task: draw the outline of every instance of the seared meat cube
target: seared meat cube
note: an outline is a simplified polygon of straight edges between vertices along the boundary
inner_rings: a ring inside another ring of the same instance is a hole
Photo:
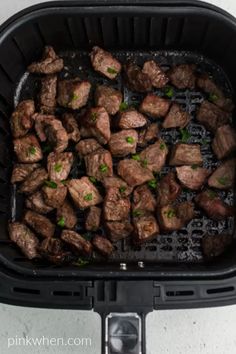
[[[121,66],[120,62],[116,59],[108,52],[97,46],[95,46],[90,54],[91,62],[94,69],[96,71],[110,79],[115,79],[116,77],[120,72],[122,67]]]
[[[217,235],[205,235],[202,240],[202,244],[203,254],[208,258],[216,257],[220,255],[227,250],[227,249],[231,244],[233,240],[233,239],[232,235],[228,234],[219,234]]]
[[[96,138],[100,144],[106,144],[110,139],[111,132],[110,131],[110,123],[109,116],[105,108],[101,107],[97,107],[95,108],[91,108],[87,113],[84,118],[83,122],[85,126],[85,127],[89,128],[89,130],[92,136]]]
[[[147,168],[148,169],[155,172],[160,172],[164,165],[165,165],[166,159],[168,153],[168,149],[165,143],[162,139],[160,139],[155,143],[151,145],[150,145],[146,148],[140,153],[140,157],[142,162]]]
[[[140,111],[143,113],[155,118],[165,117],[169,110],[171,103],[170,101],[153,94],[148,94],[143,100],[140,106]]]
[[[18,104],[15,110],[12,114],[10,124],[11,122],[11,128],[12,134],[14,138],[18,138],[23,136],[27,134],[30,128],[31,129],[32,127],[34,122],[32,116],[34,114],[35,108],[34,101],[32,100],[24,100]]]
[[[192,220],[195,216],[194,205],[193,203],[189,201],[185,201],[185,202],[180,203],[176,205],[175,210],[176,212],[176,216],[180,219],[181,219],[182,223],[185,224]]]
[[[38,247],[39,242],[37,238],[34,234],[25,224],[17,222],[15,222],[9,224],[9,234],[10,238],[21,250],[27,258],[32,259],[38,257],[37,247]]]
[[[76,78],[77,79],[59,81],[58,86],[58,92],[57,101],[59,105],[68,108],[75,110],[84,107],[87,103],[89,96],[91,85],[88,81],[81,81],[80,79]]]
[[[67,263],[73,259],[73,257],[71,253],[63,250],[63,243],[60,239],[54,238],[45,238],[41,243],[38,249],[43,258],[45,258],[49,261],[55,264],[60,265],[66,263]]]
[[[90,255],[92,252],[92,245],[89,241],[85,240],[82,236],[74,231],[68,230],[63,230],[61,235],[61,239],[65,242],[69,244],[72,248],[74,250],[84,255]]]
[[[70,180],[67,184],[69,192],[76,206],[82,209],[85,208],[95,205],[96,205],[102,202],[102,198],[99,192],[92,182],[91,183],[88,177],[83,177],[80,179],[74,179]]]
[[[158,127],[157,123],[153,123],[148,126],[148,127],[144,129],[139,132],[138,145],[143,147],[147,145],[147,143],[148,143],[154,139],[157,139],[159,131],[159,127]]]
[[[34,164],[15,164],[13,168],[11,179],[11,183],[22,182],[36,169],[40,167],[40,164],[36,163],[32,163]]]
[[[30,134],[20,138],[14,139],[13,142],[14,146],[14,150],[17,156],[18,161],[24,163],[32,163],[40,161],[43,157],[42,151],[40,146],[38,140],[35,135]]]
[[[198,144],[185,144],[179,143],[172,147],[171,154],[169,164],[169,165],[173,166],[190,165],[190,166],[195,165],[202,165],[203,161],[203,160],[200,149],[200,145]]]
[[[42,188],[43,197],[46,204],[54,208],[57,208],[63,204],[67,194],[67,187],[64,185],[59,181],[56,182],[52,181],[46,181],[44,186]]]
[[[159,226],[157,222],[155,217],[152,215],[146,215],[136,218],[135,217],[133,221],[134,227],[134,239],[136,243],[143,243],[156,237],[159,233]]]
[[[216,105],[205,100],[201,104],[196,117],[199,123],[203,125],[209,130],[213,133],[221,126],[227,124],[229,120],[230,116],[229,114],[218,107]]]
[[[134,191],[133,196],[133,206],[132,204],[133,209],[133,213],[134,215],[136,211],[139,212],[145,211],[154,212],[156,207],[156,201],[153,195],[147,185],[140,185],[142,186],[138,186]]]
[[[41,214],[46,214],[52,211],[53,209],[53,207],[48,206],[45,202],[43,196],[42,191],[37,191],[37,192],[29,196],[26,200],[26,206],[27,208],[35,211]]]
[[[136,131],[134,129],[131,129],[127,130],[123,130],[112,134],[108,144],[111,152],[113,156],[122,157],[129,155],[127,154],[135,153],[138,139],[138,135]]]
[[[132,187],[134,187],[143,184],[148,181],[155,178],[154,177],[152,173],[148,168],[142,167],[142,166],[138,161],[131,159],[124,159],[119,162],[117,170],[118,173],[121,177],[123,179]]]
[[[69,229],[73,229],[75,226],[77,222],[77,219],[76,214],[73,208],[69,202],[70,201],[65,200],[63,204],[59,207],[57,209],[57,222],[59,226],[64,227]]]
[[[176,180],[175,175],[173,172],[169,172],[167,175],[162,178],[157,188],[157,194],[158,192],[157,201],[157,205],[161,207],[168,205],[175,201],[180,194],[181,192],[181,188],[179,184],[178,184]]]
[[[25,214],[23,220],[26,224],[27,224],[38,234],[44,237],[53,237],[55,229],[55,225],[46,217],[35,212],[28,210]]]
[[[192,190],[197,190],[201,188],[205,182],[210,173],[210,171],[204,168],[196,166],[197,165],[194,165],[190,166],[184,166],[178,167],[176,168],[177,176],[179,180],[183,186]]]
[[[150,91],[152,87],[152,83],[151,79],[147,74],[143,72],[139,66],[129,61],[129,62],[124,65],[125,80],[129,88],[133,91],[141,92],[145,92]]]
[[[173,85],[179,89],[194,89],[195,87],[196,79],[195,74],[196,66],[193,64],[181,64],[183,65],[178,65],[169,70],[168,74],[170,81]]]
[[[100,253],[105,256],[109,256],[113,251],[113,247],[111,243],[107,238],[96,235],[93,239],[92,241],[93,245],[99,253]]]
[[[179,104],[174,103],[171,107],[169,112],[165,118],[164,123],[163,121],[162,127],[166,129],[172,128],[176,128],[178,127],[183,128],[189,123],[190,119],[190,114],[187,112],[182,110]]]
[[[236,165],[236,161],[235,159],[231,159],[222,163],[213,173],[208,180],[208,185],[211,187],[221,189],[227,189],[232,188],[235,180],[235,175],[236,171],[235,169]]]
[[[74,142],[78,142],[80,139],[80,133],[79,129],[78,124],[73,114],[69,113],[65,113],[62,117],[62,121],[63,125],[65,128],[68,135],[68,139]]]
[[[42,167],[38,167],[40,168],[35,169],[25,180],[21,185],[19,189],[20,192],[27,194],[31,194],[33,193],[43,185],[44,181],[48,178],[48,174],[46,170]]]
[[[234,216],[234,208],[230,206],[223,202],[217,194],[217,193],[212,190],[206,190],[198,194],[195,198],[195,200],[198,206],[205,211],[209,218],[211,218],[215,220],[222,220],[230,216]]]
[[[148,75],[151,81],[153,87],[158,88],[162,88],[167,84],[169,80],[166,74],[165,73],[157,63],[153,60],[148,60],[150,61],[146,61],[143,66],[142,72]]]
[[[97,231],[100,225],[101,214],[101,210],[100,208],[95,206],[91,206],[89,209],[87,216],[86,214],[85,227],[87,231]]]
[[[118,177],[114,176],[112,177],[105,177],[102,182],[103,182],[103,184],[106,189],[113,188],[118,188],[120,192],[122,195],[127,196],[131,194],[133,189],[132,187],[128,186],[128,185],[125,181]]]
[[[75,148],[81,158],[82,157],[92,153],[93,152],[101,148],[101,145],[95,139],[91,138],[92,139],[86,139],[82,140],[77,144],[76,144]]]
[[[212,148],[218,159],[222,159],[229,155],[236,150],[236,133],[233,128],[229,125],[223,125],[217,129],[214,139],[213,138]]]
[[[99,85],[96,89],[95,94],[95,102],[96,106],[104,107],[109,114],[114,115],[119,111],[120,105],[122,102],[122,93],[119,91],[111,87],[103,85]]]
[[[69,174],[74,160],[73,153],[71,152],[55,153],[53,152],[48,155],[47,162],[47,167],[50,181],[51,180],[66,180]]]
[[[147,120],[143,114],[134,109],[129,109],[119,114],[119,128],[122,129],[133,129],[137,128],[142,127],[147,124]]]
[[[116,242],[122,239],[126,238],[131,234],[133,230],[133,226],[131,224],[128,220],[125,220],[121,221],[110,221],[105,223],[105,224],[109,239],[113,242]]]
[[[163,231],[169,232],[177,230],[179,230],[187,223],[192,219],[193,219],[195,214],[193,204],[190,202],[183,202],[174,207],[171,205],[166,205],[162,207],[158,210],[158,218],[160,226]]]
[[[130,211],[130,202],[129,198],[125,196],[120,192],[118,188],[109,188],[106,193],[103,206],[104,207],[103,214],[105,220],[110,221],[118,221],[127,219]]]
[[[82,125],[81,124],[79,128],[80,130],[80,134],[82,138],[91,138],[93,136],[91,131],[90,131],[89,127],[86,127]]]
[[[42,140],[43,142],[47,140],[47,138],[45,130],[46,126],[51,123],[56,119],[54,115],[46,115],[38,113],[35,113],[33,117],[35,121],[35,130],[41,142]]]
[[[32,63],[32,64],[28,66],[28,70],[30,73],[45,74],[53,74],[59,72],[63,69],[64,66],[63,59],[59,58],[56,54],[54,50],[51,46],[46,46],[44,50],[43,56],[41,60],[42,61]]]
[[[56,105],[57,82],[57,76],[55,75],[48,75],[42,79],[41,82],[41,89],[39,95],[39,99],[40,111],[41,113],[52,114],[54,113]]]
[[[94,177],[98,180],[101,181],[106,177],[112,176],[113,175],[113,171],[112,158],[111,153],[107,150],[103,149],[99,149],[90,154],[85,156],[84,158],[86,167],[86,172],[88,176],[90,176]]]

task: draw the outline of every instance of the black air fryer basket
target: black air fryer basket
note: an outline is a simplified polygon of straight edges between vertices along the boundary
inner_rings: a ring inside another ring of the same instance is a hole
[[[236,20],[225,12],[213,6],[195,1],[141,1],[78,1],[44,3],[27,9],[10,18],[0,29],[0,232],[0,301],[16,305],[54,308],[93,309],[101,314],[104,334],[102,353],[116,353],[112,348],[113,338],[118,336],[124,344],[122,353],[145,353],[145,315],[154,309],[186,308],[216,306],[236,303],[236,246],[234,241],[229,251],[211,262],[207,262],[202,258],[201,239],[207,233],[234,232],[233,219],[215,223],[202,215],[195,219],[184,229],[173,235],[162,235],[155,240],[140,247],[134,247],[124,240],[117,243],[115,253],[108,262],[98,260],[84,267],[69,266],[59,267],[28,261],[8,239],[7,225],[8,220],[19,215],[23,207],[10,183],[13,156],[9,126],[9,116],[15,104],[21,99],[31,97],[36,85],[25,73],[28,64],[39,58],[45,45],[50,44],[55,48],[56,52],[63,56],[67,67],[76,75],[80,66],[89,72],[91,82],[105,82],[102,78],[96,75],[90,70],[88,53],[93,45],[98,45],[115,53],[121,61],[131,56],[141,63],[147,58],[154,57],[165,68],[181,63],[197,63],[202,70],[209,72],[227,93],[233,96],[236,88]],[[203,99],[201,92],[195,91],[178,91],[173,98],[194,116],[199,105]],[[192,142],[198,142],[202,139],[209,139],[210,133],[194,122],[190,124]],[[140,101],[140,95],[130,96],[118,80],[115,86],[122,90],[128,102]],[[202,153],[214,167],[215,161],[210,148],[203,148]],[[163,136],[168,144],[177,138],[174,133],[169,133]],[[229,203],[234,200],[233,192],[222,195]],[[80,173],[78,166],[75,173]]]

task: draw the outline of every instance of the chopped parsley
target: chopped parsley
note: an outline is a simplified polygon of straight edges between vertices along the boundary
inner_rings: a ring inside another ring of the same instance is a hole
[[[127,138],[126,136],[126,140],[129,144],[133,144],[135,140],[133,137],[129,136]]]
[[[58,163],[57,162],[54,166],[54,171],[57,172],[61,172],[62,168],[62,164]]]
[[[94,185],[97,181],[95,177],[91,176],[90,175],[89,179]]]
[[[120,186],[119,189],[120,193],[124,193],[126,191],[126,187],[124,186]]]
[[[160,150],[164,150],[166,147],[165,143],[161,143],[160,146]]]
[[[208,142],[207,139],[202,139],[201,142],[202,145],[205,146],[209,143]]]
[[[225,177],[220,177],[217,179],[218,183],[224,186],[226,185],[228,180],[227,176],[223,176]]]
[[[79,99],[79,96],[74,93],[73,93],[71,98],[71,102],[75,101]]]
[[[90,201],[94,198],[93,197],[92,193],[89,193],[85,195],[84,198],[85,201]]]
[[[181,142],[183,143],[187,143],[189,139],[191,136],[190,132],[185,128],[181,128],[180,130],[181,138]]]
[[[65,219],[63,216],[58,220],[57,225],[63,228],[65,225]]]
[[[105,164],[102,164],[99,166],[99,170],[102,172],[107,172],[108,168],[109,167]]]
[[[143,214],[141,210],[136,209],[135,211],[134,209],[132,213],[134,217],[137,217],[142,215]]]
[[[97,119],[97,112],[92,112],[90,116],[92,121],[95,122]]]
[[[215,94],[214,93],[210,93],[212,94],[209,94],[209,101],[213,102],[213,103],[217,101],[219,97]]]
[[[31,145],[28,149],[29,154],[31,155],[35,155],[37,150],[36,151],[36,147],[32,146]]]
[[[172,87],[168,86],[164,89],[164,92],[165,96],[169,97],[167,98],[172,98],[174,95],[174,89]]]
[[[133,156],[132,154],[132,159],[137,161],[141,161],[139,160],[141,159],[139,154],[134,154]]]
[[[128,103],[124,102],[122,102],[119,107],[119,111],[122,112],[126,111],[128,108]]]
[[[81,259],[83,258],[78,258],[76,262],[75,262],[72,264],[80,267],[81,267],[86,265],[90,263],[89,262],[88,260]]]
[[[217,193],[216,192],[212,190],[208,190],[207,192],[209,197],[211,198],[209,199],[214,199],[217,195]]]
[[[55,189],[57,188],[57,183],[53,181],[46,181],[48,180],[44,181],[45,185],[50,188]]]
[[[191,169],[195,170],[199,167],[198,166],[197,164],[193,164],[192,166],[191,164]]]
[[[156,189],[157,185],[157,183],[156,179],[153,179],[148,182],[148,186],[152,189]]]
[[[143,167],[147,167],[148,162],[147,159],[145,159],[141,161],[142,168]]]
[[[114,68],[110,67],[108,67],[107,70],[108,73],[113,74],[117,74],[117,72]]]
[[[64,185],[66,185],[68,181],[67,180],[63,180],[60,182]]]
[[[171,209],[170,209],[166,212],[165,213],[168,219],[172,218],[176,216],[175,210]]]

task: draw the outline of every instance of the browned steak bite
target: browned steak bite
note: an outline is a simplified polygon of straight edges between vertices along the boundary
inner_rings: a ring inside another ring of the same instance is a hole
[[[96,89],[95,94],[95,105],[97,106],[104,107],[109,114],[114,115],[119,111],[120,105],[122,102],[122,93],[119,91],[111,87],[103,85],[99,85]]]
[[[197,190],[201,188],[206,181],[206,180],[210,173],[210,171],[204,168],[200,167],[196,165],[191,165],[193,166],[186,166],[176,167],[177,176],[179,180],[183,186],[192,190]]]
[[[100,253],[105,256],[110,256],[113,251],[113,247],[111,243],[107,238],[96,235],[93,239],[92,241],[93,245],[99,253]]]
[[[208,180],[208,185],[211,187],[221,189],[228,189],[233,187],[235,179],[235,175],[236,171],[235,169],[236,165],[236,161],[235,159],[231,159],[222,163],[213,173]]]
[[[175,208],[176,214],[177,217],[181,219],[182,223],[185,224],[192,220],[195,216],[194,205],[192,202],[188,201],[184,201],[184,202],[177,204]]]
[[[81,125],[79,126],[81,138],[91,138],[93,136],[89,128],[90,127],[86,127],[83,125]]]
[[[168,74],[170,81],[173,85],[179,89],[194,89],[195,87],[196,79],[195,75],[196,65],[192,64],[182,64],[176,66],[169,70]]]
[[[9,235],[11,240],[17,244],[17,245],[21,250],[27,258],[32,259],[38,257],[37,246],[38,248],[39,242],[37,238],[34,234],[25,224],[17,222],[15,222],[9,224]]]
[[[51,46],[46,46],[44,50],[42,58],[39,62],[35,62],[28,66],[28,70],[30,73],[45,74],[53,74],[59,72],[63,69],[64,66],[63,59],[59,58],[56,54],[54,50]]]
[[[129,88],[133,91],[141,92],[145,92],[150,91],[152,87],[152,83],[151,78],[147,74],[143,72],[139,66],[130,61],[124,65],[125,80]]]
[[[36,163],[32,163],[34,164],[15,164],[13,167],[13,169],[11,179],[11,183],[23,182],[34,170],[40,167],[40,164]]]
[[[43,197],[46,204],[54,208],[57,208],[63,204],[67,194],[67,187],[64,185],[59,181],[46,181],[44,186],[42,187]]]
[[[10,121],[12,134],[14,138],[18,138],[23,136],[27,134],[30,129],[32,128],[34,121],[32,116],[33,116],[35,109],[34,101],[32,100],[24,100],[18,104],[15,110],[12,114],[11,119]]]
[[[124,196],[119,190],[118,188],[109,188],[106,193],[103,206],[104,207],[103,214],[105,220],[110,221],[115,221],[126,220],[128,217],[130,210],[130,202],[129,198]]]
[[[100,225],[101,214],[101,210],[99,207],[95,206],[91,206],[89,209],[88,214],[87,212],[85,223],[85,227],[87,231],[97,231]]]
[[[146,215],[136,218],[135,217],[133,221],[134,227],[134,239],[135,243],[143,243],[150,240],[154,238],[158,235],[160,231],[159,226],[157,222],[155,217],[152,215]]]
[[[39,100],[40,112],[42,113],[49,114],[53,114],[55,110],[56,104],[57,83],[57,76],[55,75],[48,75],[41,79],[41,89],[39,95]]]
[[[157,124],[158,123],[152,123],[147,127],[143,129],[139,132],[138,145],[142,147],[146,146],[147,144],[148,143],[153,140],[158,138],[159,128]]]
[[[119,74],[121,70],[121,66],[120,62],[116,59],[108,52],[97,46],[94,46],[91,53],[90,54],[91,62],[94,69],[96,71],[110,79],[115,79],[118,74]]]
[[[234,216],[234,208],[223,202],[220,198],[217,193],[212,190],[206,190],[198,194],[195,198],[195,200],[198,206],[203,209],[208,216],[209,217],[215,220],[222,220],[230,216]]]
[[[63,243],[60,239],[54,238],[45,238],[41,243],[38,249],[43,258],[44,258],[53,263],[59,265],[66,263],[67,263],[73,259],[73,257],[71,253],[63,250]]]
[[[214,152],[218,159],[222,159],[226,157],[236,150],[236,133],[234,129],[229,125],[223,125],[217,129],[214,139],[213,138],[212,148]]]
[[[205,126],[206,128],[207,129],[213,133],[215,133],[215,132],[219,127],[228,123],[230,117],[229,113],[224,111],[220,108],[216,106],[216,105],[205,100],[205,101],[202,102],[198,111],[196,117],[199,123]]]
[[[53,152],[48,155],[47,162],[47,167],[50,181],[51,180],[66,180],[69,175],[74,160],[73,153],[71,152],[55,153]]]
[[[203,254],[208,258],[216,257],[220,255],[227,250],[227,249],[231,244],[233,240],[232,235],[228,234],[220,234],[216,235],[205,235],[202,240],[202,244]]]
[[[91,138],[89,139],[85,139],[81,140],[78,144],[76,144],[75,148],[78,153],[80,157],[83,157],[101,148],[101,145],[95,139]]]
[[[27,197],[29,198],[26,199],[26,203],[25,203],[27,208],[35,211],[41,214],[46,214],[52,211],[53,209],[53,207],[48,206],[45,202],[43,196],[42,191],[38,191],[33,194]]]
[[[203,160],[200,149],[200,145],[198,144],[188,144],[178,143],[172,147],[169,165],[173,166],[190,165],[190,166],[195,165],[202,165],[203,161]]]
[[[119,128],[122,129],[129,129],[142,127],[147,124],[147,120],[143,114],[134,109],[129,109],[125,111],[120,113],[119,116]]]
[[[102,198],[99,192],[92,182],[91,183],[88,177],[83,177],[80,179],[74,179],[70,180],[67,184],[69,192],[76,206],[83,209],[91,206],[96,205],[102,202]]]
[[[76,251],[81,254],[86,255],[90,255],[92,252],[92,245],[89,241],[85,240],[82,236],[74,231],[68,230],[63,230],[61,236],[61,238],[62,240],[70,245],[74,251]]]
[[[127,154],[135,153],[138,139],[138,133],[133,129],[125,130],[123,130],[116,133],[111,134],[111,137],[108,144],[111,152],[113,156],[122,157],[129,155]]]
[[[73,208],[68,200],[65,200],[63,204],[59,207],[57,209],[57,222],[58,226],[63,227],[70,229],[73,229],[75,226],[77,222],[77,219],[76,214]]]
[[[156,207],[156,201],[153,195],[147,185],[142,185],[135,188],[133,195],[133,205],[132,203],[133,214],[145,211],[154,212]]]
[[[42,140],[43,142],[47,140],[47,137],[45,131],[46,126],[55,120],[57,118],[53,115],[46,115],[38,113],[35,113],[33,117],[35,121],[35,130],[41,142]]]
[[[128,220],[124,220],[122,221],[110,221],[105,223],[105,225],[108,235],[109,239],[113,242],[116,242],[122,239],[126,238],[131,234],[133,230],[133,226],[131,224]]]
[[[87,81],[82,81],[78,78],[75,79],[59,81],[58,86],[58,92],[57,101],[59,105],[64,107],[66,108],[70,108],[74,110],[79,109],[85,106],[86,105],[88,100],[91,87],[91,84]]]
[[[62,120],[63,126],[64,126],[68,135],[68,139],[74,142],[78,142],[80,139],[80,133],[77,121],[72,113],[65,113],[64,115],[63,113]]]
[[[102,149],[97,150],[90,154],[85,156],[84,158],[86,167],[86,172],[88,176],[90,176],[94,177],[98,180],[101,181],[106,177],[112,176],[113,174],[113,166],[111,153],[109,151],[102,148]]]
[[[143,113],[155,118],[165,117],[169,110],[171,103],[169,100],[165,99],[153,94],[148,94],[143,100],[140,106],[140,111]]]
[[[105,188],[108,189],[112,187],[114,188],[118,188],[120,192],[122,195],[127,196],[131,194],[133,190],[133,188],[129,186],[128,185],[125,181],[118,177],[114,176],[112,177],[105,177],[102,182]]]
[[[40,161],[43,157],[42,151],[40,146],[38,140],[35,135],[30,134],[20,138],[18,138],[13,140],[14,148],[18,161],[24,163],[32,163]]]
[[[164,206],[159,209],[158,210],[158,218],[160,226],[163,231],[168,232],[179,230],[192,219],[193,219],[195,215],[193,203],[189,202],[182,202],[175,206],[170,205],[172,204],[166,205]]]
[[[88,128],[92,136],[96,138],[100,144],[106,144],[110,139],[111,132],[110,131],[110,121],[109,116],[105,108],[101,107],[97,107],[95,108],[91,108],[86,114],[83,118],[83,123],[86,128]]]
[[[150,145],[146,148],[140,153],[140,158],[142,162],[143,165],[148,169],[154,172],[160,172],[163,167],[165,164],[168,151],[167,145],[165,143],[162,139],[160,139],[155,143],[151,145]]]
[[[119,162],[117,171],[119,175],[123,179],[132,187],[134,187],[143,184],[148,181],[154,179],[154,177],[151,171],[145,167],[142,166],[138,161],[131,159],[124,159]]]
[[[48,174],[46,170],[42,167],[38,167],[40,168],[35,169],[25,180],[21,185],[19,189],[20,192],[28,194],[32,194],[33,193],[43,185],[44,181],[48,178]]]
[[[173,128],[178,128],[176,127],[184,128],[189,123],[190,119],[190,114],[187,112],[182,110],[181,106],[178,104],[174,103],[171,107],[169,112],[165,118],[163,123],[162,126],[162,127],[166,129]]]
[[[142,72],[148,75],[151,81],[153,87],[158,88],[162,88],[167,84],[169,80],[166,74],[165,73],[157,63],[153,60],[148,60],[150,61],[146,61],[143,66]]]
[[[175,201],[180,194],[181,192],[181,188],[179,184],[178,184],[176,180],[175,175],[173,172],[169,172],[167,175],[162,178],[158,186],[157,187],[157,205],[161,207],[168,205]]]
[[[38,234],[44,237],[53,237],[55,229],[55,225],[46,217],[35,212],[28,210],[25,214],[23,220],[26,224],[27,224]]]

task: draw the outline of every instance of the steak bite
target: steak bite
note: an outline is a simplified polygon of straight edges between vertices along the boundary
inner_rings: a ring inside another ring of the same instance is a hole
[[[146,148],[140,153],[140,157],[142,162],[146,168],[153,172],[160,172],[164,166],[166,162],[166,158],[168,153],[168,149],[166,144],[165,143],[162,139],[160,139],[155,143],[150,145]]]
[[[80,179],[73,179],[68,182],[67,185],[69,192],[74,202],[77,207],[83,209],[91,206],[96,205],[102,202],[102,198],[99,192],[92,182],[91,183],[88,177],[83,177]]]
[[[34,193],[36,190],[40,188],[48,177],[48,173],[47,172],[43,167],[38,167],[40,168],[35,169],[25,180],[20,186],[19,190],[21,193],[30,194]]]
[[[120,113],[119,116],[119,122],[118,124],[120,129],[133,129],[137,128],[142,127],[147,124],[147,120],[143,114],[134,109],[129,109],[125,111]]]
[[[108,144],[111,152],[113,156],[122,157],[123,157],[136,152],[136,148],[138,139],[138,133],[133,129],[122,130],[116,133],[111,134],[111,137]]]
[[[124,65],[125,82],[126,81],[128,87],[133,91],[142,92],[146,92],[151,90],[152,88],[152,82],[150,77],[144,72],[143,72],[139,66],[130,61]]]
[[[39,242],[35,235],[25,224],[17,222],[15,222],[9,224],[9,234],[10,238],[21,250],[28,259],[33,259],[37,257],[38,257],[37,246],[38,248]]]
[[[53,114],[55,110],[56,106],[57,83],[57,76],[55,75],[48,75],[41,79],[41,89],[39,95],[39,100],[40,112],[46,114]]]
[[[152,172],[148,169],[142,166],[138,161],[131,159],[124,159],[119,162],[118,165],[117,171],[119,176],[121,176],[121,178],[127,182],[127,184],[133,187],[143,184],[148,181],[154,179]]]
[[[35,212],[28,210],[27,210],[24,216],[23,221],[31,227],[35,232],[43,237],[53,237],[55,229],[55,225],[46,217]]]
[[[49,177],[50,180],[59,181],[66,180],[69,175],[74,159],[73,154],[72,152],[68,152],[56,153],[53,152],[48,155],[47,160],[47,166]]]
[[[134,235],[133,233],[135,243],[141,244],[154,238],[158,235],[160,231],[159,226],[157,222],[155,217],[152,215],[146,215],[136,218],[135,217],[133,221],[134,229]]]
[[[72,249],[80,254],[86,255],[90,255],[92,252],[92,245],[89,241],[85,240],[82,236],[74,231],[68,230],[63,230],[61,235],[61,239],[72,247]]]
[[[113,115],[114,115],[118,112],[123,99],[122,94],[120,91],[108,86],[103,85],[99,85],[96,89],[95,94],[95,98],[94,96],[96,106],[104,107],[108,113],[108,114]]]
[[[157,63],[153,60],[149,60],[144,63],[142,71],[143,73],[147,74],[151,81],[153,87],[158,88],[162,88],[168,83],[169,79],[165,73]]]
[[[100,144],[107,144],[107,143],[110,139],[111,132],[110,131],[110,121],[109,116],[105,108],[101,107],[97,107],[95,108],[91,108],[86,114],[83,118],[83,123],[86,128],[88,128],[92,136],[96,138]]]
[[[92,243],[96,250],[104,256],[110,256],[113,251],[113,247],[111,243],[107,238],[97,235],[93,238]]]
[[[65,200],[63,204],[59,207],[57,209],[57,217],[56,215],[57,220],[57,224],[62,227],[64,227],[68,229],[73,229],[75,226],[77,222],[77,217],[75,212],[73,208],[68,200]]]
[[[196,80],[195,71],[196,69],[196,65],[192,64],[182,64],[174,67],[168,71],[168,76],[170,80],[171,84],[172,84],[179,89],[194,89],[195,87]]]
[[[128,220],[125,220],[121,221],[107,221],[105,224],[106,229],[108,234],[109,239],[113,242],[116,242],[120,240],[128,237],[133,231],[133,227],[129,221]]]
[[[193,165],[202,165],[203,161],[203,158],[201,154],[200,145],[198,144],[188,144],[178,143],[172,147],[169,163],[170,166],[175,166],[188,165],[192,166]]]
[[[39,144],[38,140],[35,135],[30,134],[23,137],[19,138],[13,140],[14,148],[18,161],[24,163],[33,163],[42,160],[43,156],[41,148]]]
[[[236,171],[235,169],[236,165],[236,161],[235,159],[231,159],[222,163],[212,174],[208,180],[208,185],[211,187],[221,189],[227,189],[232,188],[235,180],[235,175]]]
[[[169,100],[165,99],[153,94],[148,94],[143,100],[140,106],[140,110],[141,112],[150,116],[153,118],[160,118],[165,117],[169,110],[171,103]]]
[[[122,67],[121,66],[120,62],[116,59],[108,52],[97,46],[94,46],[91,53],[90,54],[91,62],[94,69],[96,71],[110,79],[115,79],[116,77],[120,72]]]
[[[113,174],[113,166],[111,153],[107,150],[101,148],[84,157],[86,169],[86,174],[89,176],[95,177],[97,180],[101,181],[106,177],[112,176]]]
[[[58,82],[58,92],[57,101],[59,105],[63,107],[68,108],[75,110],[84,107],[87,103],[89,97],[91,86],[90,82],[86,81],[82,81],[78,78],[74,78],[76,79],[66,80],[62,80]]]
[[[210,173],[210,171],[204,168],[196,166],[197,165],[194,165],[190,166],[186,166],[176,167],[176,170],[178,179],[183,186],[192,190],[197,190],[201,188],[204,184],[206,180]]]
[[[99,207],[95,206],[91,206],[88,211],[88,212],[86,216],[85,223],[85,227],[87,231],[97,231],[100,225],[101,214],[101,210]]]
[[[64,113],[62,117],[62,121],[63,125],[66,130],[68,137],[68,139],[72,141],[73,142],[78,142],[80,139],[80,133],[78,125],[76,120],[73,114],[71,113]]]
[[[43,197],[46,204],[54,208],[57,208],[63,204],[67,194],[67,187],[64,185],[59,181],[56,182],[52,181],[45,181],[45,185],[42,188]]]
[[[39,62],[35,62],[28,66],[28,70],[30,73],[45,74],[54,74],[61,71],[62,70],[64,66],[63,59],[59,58],[56,54],[54,50],[51,46],[45,46],[45,47],[42,58]]]
[[[40,167],[40,164],[36,163],[31,163],[33,164],[15,164],[13,167],[13,169],[11,179],[11,183],[23,182],[34,170]]]
[[[41,190],[40,190],[29,196],[27,198],[25,202],[27,208],[35,211],[38,213],[42,214],[46,214],[52,211],[53,209],[53,207],[47,205],[44,200],[43,195]]]
[[[136,211],[139,212],[147,211],[150,212],[154,212],[156,207],[156,201],[153,195],[147,185],[142,185],[135,188],[133,195],[133,202],[132,207],[134,215]]]
[[[206,129],[207,129],[213,133],[221,126],[226,124],[229,122],[230,114],[227,112],[218,107],[214,104],[209,102],[205,99],[201,104],[196,116],[198,122],[206,127]]]
[[[158,123],[152,123],[147,127],[143,129],[139,132],[138,145],[142,147],[146,146],[147,144],[148,143],[153,140],[158,138],[159,128],[157,124]]]
[[[213,152],[214,152],[218,159],[222,159],[226,157],[236,150],[236,133],[233,128],[229,125],[223,125],[217,129],[212,145]]]
[[[165,231],[166,232],[170,232],[179,230],[192,219],[193,219],[195,214],[194,211],[193,203],[189,202],[182,202],[175,206],[170,205],[166,205],[158,209],[158,218],[161,230]]]
[[[16,108],[14,112],[12,113],[10,122],[11,126],[11,131],[14,138],[18,138],[22,137],[27,134],[30,129],[32,128],[34,121],[32,117],[35,111],[35,107],[34,102],[33,100],[24,100],[19,103]]]
[[[181,106],[178,104],[174,103],[171,107],[170,110],[165,118],[163,124],[162,122],[162,127],[166,129],[173,128],[178,128],[176,127],[183,128],[187,126],[190,120],[190,114],[187,112],[182,110]]]
[[[205,190],[199,194],[195,197],[195,201],[200,208],[204,210],[208,217],[213,219],[216,220],[222,220],[228,217],[233,216],[234,216],[234,208],[225,203],[220,198],[217,193],[212,190]]]
[[[83,157],[94,152],[95,151],[99,149],[101,149],[102,146],[96,140],[92,138],[88,139],[85,139],[81,140],[77,145],[76,143],[75,149],[78,153],[80,157]]]
[[[188,201],[184,201],[184,202],[177,204],[175,208],[176,214],[177,217],[185,224],[192,220],[195,216],[194,205],[192,202]]]
[[[157,189],[157,205],[161,207],[168,205],[175,201],[180,194],[182,189],[181,190],[181,186],[177,183],[174,172],[169,172],[167,175],[162,178]]]
[[[102,182],[104,186],[106,189],[113,188],[118,188],[119,190],[122,195],[127,196],[131,194],[133,190],[133,188],[129,186],[128,185],[125,181],[120,178],[116,176],[112,176],[114,177],[105,177]]]
[[[202,240],[202,247],[204,256],[208,258],[216,257],[220,255],[227,250],[227,249],[232,243],[233,239],[232,235],[228,234],[220,234],[216,235],[205,235]]]
[[[73,259],[73,257],[71,253],[63,250],[63,243],[60,239],[54,238],[45,238],[41,243],[38,249],[43,258],[47,259],[49,261],[54,264],[59,265],[66,263],[67,263]]]
[[[130,202],[129,198],[125,196],[120,192],[118,188],[109,188],[106,193],[106,195],[104,199],[103,210],[103,215],[105,220],[110,221],[116,221],[125,220],[128,218],[130,210]]]

